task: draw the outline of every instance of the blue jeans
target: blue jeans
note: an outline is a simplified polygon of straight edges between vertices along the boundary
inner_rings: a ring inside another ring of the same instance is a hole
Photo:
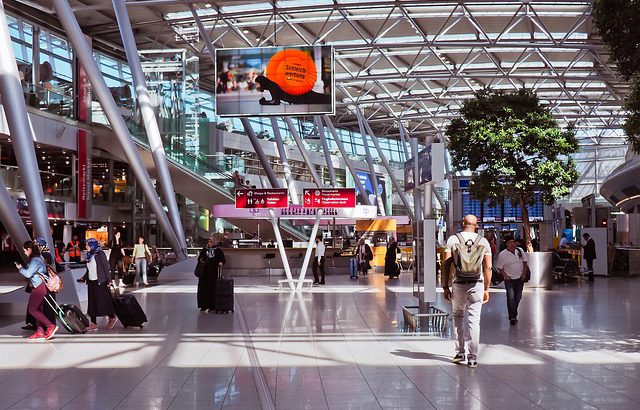
[[[140,276],[142,276],[142,281],[143,283],[147,283],[147,262],[146,258],[136,258],[135,260],[136,272],[134,283],[140,282],[139,281]]]
[[[509,320],[517,319],[517,311],[522,295],[524,283],[522,279],[518,278],[519,279],[504,280],[506,292]]]

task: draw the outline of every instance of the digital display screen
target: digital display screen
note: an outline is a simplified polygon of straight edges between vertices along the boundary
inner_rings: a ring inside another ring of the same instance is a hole
[[[482,209],[482,222],[502,222],[502,204],[496,202],[495,206],[491,206],[490,202],[491,201],[487,200],[483,202]]]
[[[462,207],[463,217],[467,215],[472,214],[477,216],[481,216],[481,203],[479,200],[472,198],[470,192],[465,190],[466,191],[462,191]]]
[[[311,46],[216,49],[215,82],[215,99],[216,115],[221,116],[301,115],[312,114],[335,114],[335,106],[333,47],[324,45]]]

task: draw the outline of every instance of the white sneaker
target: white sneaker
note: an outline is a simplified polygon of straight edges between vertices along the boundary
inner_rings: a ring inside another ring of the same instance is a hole
[[[123,281],[124,280],[120,279],[117,287],[121,288],[125,288],[126,286]]]

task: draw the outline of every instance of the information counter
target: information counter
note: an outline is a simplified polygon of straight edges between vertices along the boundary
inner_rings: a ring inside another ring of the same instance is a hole
[[[284,269],[278,248],[222,248],[226,261],[224,268],[224,275],[229,276],[280,276],[285,277]],[[349,267],[350,259],[354,256],[339,256],[341,249],[335,248],[327,247],[325,251],[325,271],[326,275],[339,274],[349,275]],[[294,276],[298,275],[303,263],[306,248],[285,248],[286,253],[290,267]],[[306,275],[311,275],[311,262]],[[313,257],[315,253],[315,248],[311,256]]]

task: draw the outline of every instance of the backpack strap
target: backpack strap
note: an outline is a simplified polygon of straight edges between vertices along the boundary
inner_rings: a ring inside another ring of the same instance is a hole
[[[479,244],[483,237],[479,234],[476,233],[476,237],[474,241],[474,245],[479,245]]]
[[[464,244],[465,242],[463,236],[462,237],[461,233],[456,233],[455,235],[458,240],[460,244]]]

